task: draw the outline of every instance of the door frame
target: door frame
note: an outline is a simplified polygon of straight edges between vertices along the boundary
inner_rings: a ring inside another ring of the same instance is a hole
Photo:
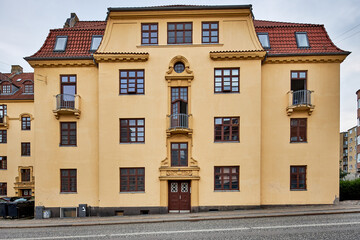
[[[167,181],[168,189],[168,212],[171,213],[187,213],[191,212],[191,180],[169,180]],[[189,195],[189,200],[188,209],[184,210],[179,210],[181,209],[175,210],[170,210],[170,201],[171,187],[171,183],[173,182],[177,182],[179,187],[178,188],[178,195],[180,195],[181,187],[181,183],[183,182],[187,182],[189,185],[188,193]]]

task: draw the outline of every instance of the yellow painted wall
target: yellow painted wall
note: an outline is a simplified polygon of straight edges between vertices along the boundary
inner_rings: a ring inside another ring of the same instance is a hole
[[[340,67],[339,63],[314,63],[312,64],[265,64],[262,68],[262,153],[261,180],[261,203],[265,205],[272,204],[331,204],[339,194],[339,179],[338,166],[339,140],[338,131],[339,127]],[[290,90],[290,70],[308,70],[307,89],[314,91],[311,96],[315,108],[311,117],[305,112],[294,112],[290,117],[285,113],[288,102],[288,97],[286,93]],[[290,165],[307,165],[307,191],[290,191]],[[307,143],[290,143],[290,118],[307,118]]]
[[[7,130],[7,143],[0,143],[0,156],[7,156],[7,170],[0,170],[0,182],[7,182],[7,196],[16,196],[14,187],[15,178],[19,176],[18,171],[18,167],[21,166],[26,167],[30,166],[34,166],[35,161],[34,144],[34,118],[31,122],[31,130],[21,130],[21,115],[26,113],[34,117],[34,104],[32,100],[24,101],[11,101],[1,100],[0,104],[7,104],[8,128],[1,127],[1,130]],[[31,150],[31,156],[21,156],[21,142],[30,142]]]
[[[82,203],[86,203],[92,206],[97,206],[98,202],[98,121],[97,73],[99,71],[94,67],[54,67],[52,68],[35,68],[35,78],[40,75],[46,77],[46,82],[42,81],[35,81],[35,114],[37,121],[35,127],[35,147],[36,161],[35,166],[37,170],[36,175],[35,187],[36,189],[36,206],[56,207],[75,206]],[[77,94],[80,95],[80,101],[81,115],[79,120],[72,115],[66,116],[61,116],[58,121],[53,114],[55,107],[55,95],[60,94],[60,75],[73,75],[74,73],[77,77]],[[60,140],[60,122],[73,121],[77,122],[77,147],[68,146],[59,146]],[[60,193],[60,169],[77,169],[77,194],[69,193]]]

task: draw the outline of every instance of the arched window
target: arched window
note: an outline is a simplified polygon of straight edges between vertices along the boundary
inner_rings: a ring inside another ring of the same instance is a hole
[[[24,87],[24,93],[34,93],[34,86],[32,82],[30,81],[26,81],[23,83]]]

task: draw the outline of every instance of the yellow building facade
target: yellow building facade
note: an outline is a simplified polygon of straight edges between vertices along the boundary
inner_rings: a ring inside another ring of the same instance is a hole
[[[38,211],[51,210],[53,216],[65,216],[70,212],[81,215],[84,209],[87,215],[107,216],[129,214],[179,212],[238,209],[268,205],[309,204],[331,204],[339,198],[338,165],[339,143],[339,104],[340,64],[349,53],[338,49],[328,37],[322,25],[284,23],[257,20],[253,18],[251,5],[230,6],[181,6],[130,8],[109,8],[106,21],[93,22],[79,21],[74,13],[66,22],[64,28],[51,30],[42,48],[27,60],[42,81],[35,81],[34,114],[36,118],[34,137],[36,206]],[[313,39],[316,34],[322,37],[321,43]],[[279,35],[289,41],[282,42],[277,39]]]

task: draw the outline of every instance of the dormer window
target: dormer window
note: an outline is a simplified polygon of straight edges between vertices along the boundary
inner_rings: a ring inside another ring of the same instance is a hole
[[[308,48],[310,47],[307,34],[306,32],[295,32],[296,40],[298,48]]]
[[[10,94],[11,92],[11,84],[7,82],[3,82],[1,85],[1,93],[4,94]]]
[[[24,93],[33,94],[33,88],[34,90],[33,85],[33,83],[31,81],[27,81],[23,83],[24,85]]]
[[[270,47],[269,37],[268,33],[259,33],[257,34],[259,39],[259,40],[261,44],[264,49],[269,49]]]
[[[56,39],[55,44],[54,51],[62,52],[65,51],[66,45],[67,45],[67,41],[68,37],[66,36],[57,36]]]
[[[91,44],[90,51],[95,52],[98,48],[102,40],[102,37],[104,36],[100,35],[93,35],[92,38]]]

